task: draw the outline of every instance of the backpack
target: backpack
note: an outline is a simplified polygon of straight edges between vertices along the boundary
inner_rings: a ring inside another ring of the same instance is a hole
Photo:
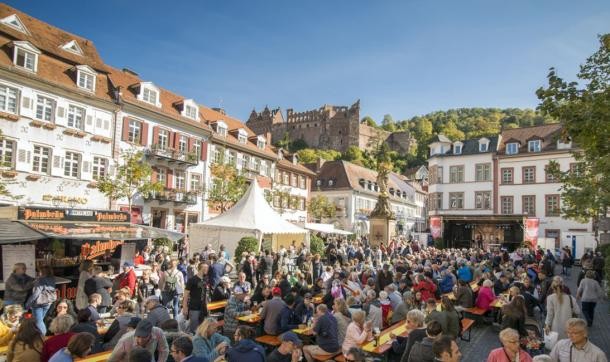
[[[40,293],[34,302],[38,305],[49,305],[53,303],[57,300],[57,294],[54,288],[45,286]]]
[[[176,287],[178,280],[177,276],[179,272],[180,271],[175,271],[177,272],[172,275],[168,273],[170,272],[166,272],[164,288],[164,291],[169,293],[174,292],[176,291]]]

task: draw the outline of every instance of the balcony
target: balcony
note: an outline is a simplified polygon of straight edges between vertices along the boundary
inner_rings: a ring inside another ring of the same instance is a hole
[[[167,188],[160,192],[154,192],[148,195],[146,199],[147,201],[151,201],[155,200],[162,204],[169,202],[173,202],[175,204],[179,204],[196,205],[198,201],[198,193],[190,191],[188,192],[183,190],[171,189]]]
[[[174,149],[167,147],[161,147],[158,145],[152,145],[146,152],[148,157],[155,158],[160,161],[166,160],[169,163],[176,163],[179,165],[183,165],[196,166],[198,163],[198,158],[196,152],[184,152]]]

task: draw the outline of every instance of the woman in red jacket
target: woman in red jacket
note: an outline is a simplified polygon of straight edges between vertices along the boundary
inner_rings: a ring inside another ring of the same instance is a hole
[[[483,283],[482,287],[479,289],[477,298],[475,303],[476,307],[480,308],[486,311],[492,310],[490,305],[496,298],[495,294],[493,290],[493,284],[490,279],[486,279]]]
[[[414,293],[421,292],[422,300],[426,301],[431,298],[435,298],[436,286],[435,284],[431,282],[426,278],[424,274],[419,274],[417,278],[418,282],[413,288]]]

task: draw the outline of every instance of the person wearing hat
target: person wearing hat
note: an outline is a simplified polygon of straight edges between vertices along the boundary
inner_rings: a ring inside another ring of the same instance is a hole
[[[146,320],[150,321],[153,325],[160,328],[163,323],[171,318],[167,310],[160,302],[159,297],[153,295],[148,297],[145,301],[144,305],[148,313]]]
[[[230,280],[228,276],[224,276],[220,278],[220,282],[218,284],[214,289],[211,299],[212,302],[216,301],[227,300],[230,298]]]
[[[126,287],[129,288],[131,292],[131,296],[133,296],[135,291],[137,278],[135,272],[133,268],[134,264],[130,261],[125,261],[123,265],[123,272],[117,276],[119,290]]]
[[[237,318],[241,316],[247,315],[251,313],[248,308],[249,302],[247,304],[246,299],[249,295],[243,291],[240,287],[236,287],[233,291],[226,306],[224,316],[224,323],[223,332],[225,336],[232,338],[238,326],[238,322]]]
[[[157,352],[157,362],[165,362],[169,355],[169,347],[163,331],[159,327],[154,327],[150,321],[146,320],[141,320],[134,331],[127,332],[119,341],[113,350],[108,360],[111,362],[125,361],[131,350],[138,348],[143,348],[149,351],[154,356]]]
[[[280,336],[281,344],[267,356],[267,362],[297,362],[301,359],[302,350],[301,352],[302,342],[295,333],[291,332],[287,332]]]
[[[282,298],[281,289],[278,287],[274,287],[272,291],[273,298],[265,303],[264,304],[263,309],[261,313],[261,318],[264,322],[264,330],[266,334],[273,335],[279,335],[279,323],[282,311],[286,305]]]

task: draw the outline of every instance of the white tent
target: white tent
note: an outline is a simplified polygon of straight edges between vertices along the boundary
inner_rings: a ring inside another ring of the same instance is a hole
[[[190,224],[189,231],[190,249],[194,252],[200,252],[206,245],[211,244],[214,250],[218,250],[219,245],[223,244],[232,256],[240,238],[247,236],[254,236],[261,242],[264,234],[273,234],[277,245],[277,237],[286,235],[290,238],[298,236],[303,242],[308,231],[285,220],[275,211],[271,207],[264,197],[263,190],[258,186],[257,182],[253,181],[243,197],[230,209],[218,216],[198,224]],[[272,239],[272,248],[274,243]]]
[[[304,227],[309,230],[325,233],[330,234],[347,235],[351,235],[352,233],[350,232],[335,228],[336,227],[332,224],[318,223],[305,223]]]

